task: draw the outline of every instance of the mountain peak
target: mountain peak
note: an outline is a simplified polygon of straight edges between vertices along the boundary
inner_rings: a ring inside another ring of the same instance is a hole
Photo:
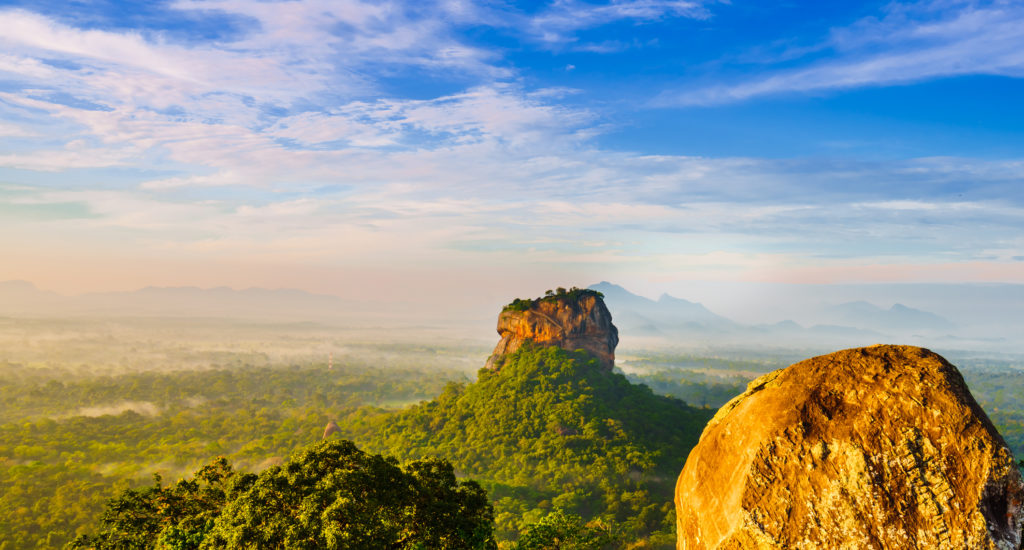
[[[640,334],[648,331],[654,327],[681,335],[694,330],[705,330],[710,327],[727,328],[734,326],[731,321],[714,313],[699,303],[672,296],[666,293],[661,295],[657,301],[632,293],[620,286],[606,282],[601,282],[588,288],[602,292],[608,305],[615,313],[623,329],[632,334]]]
[[[603,281],[589,286],[586,288],[604,293],[612,292],[610,293],[623,293],[630,294],[628,290],[621,286],[607,281]]]

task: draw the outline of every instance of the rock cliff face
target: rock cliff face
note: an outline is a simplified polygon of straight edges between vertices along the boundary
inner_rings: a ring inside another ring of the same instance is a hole
[[[726,404],[710,422],[686,462],[676,486],[678,549],[856,548],[891,549],[1019,549],[1024,488],[1013,458],[998,432],[970,394],[959,372],[941,357],[925,349],[901,346],[872,346],[809,359],[754,380],[745,393]]]
[[[570,350],[583,349],[595,356],[603,368],[610,371],[614,365],[614,351],[618,341],[618,331],[612,323],[611,315],[599,293],[592,291],[575,290],[568,293],[531,300],[513,302],[502,311],[498,318],[497,331],[501,338],[485,366],[492,369],[499,368],[503,358],[519,349],[528,340],[542,346],[557,346]]]

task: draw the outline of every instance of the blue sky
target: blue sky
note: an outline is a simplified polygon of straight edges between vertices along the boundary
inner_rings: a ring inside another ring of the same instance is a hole
[[[1024,78],[1024,4],[1017,2],[708,2],[669,0],[471,2],[182,0],[172,2],[52,1],[0,2],[0,214],[1,279],[27,279],[64,293],[168,285],[294,287],[352,297],[385,288],[397,299],[487,298],[609,279],[649,294],[668,291],[685,296],[687,283],[698,281],[821,283],[908,282],[1024,282]]]

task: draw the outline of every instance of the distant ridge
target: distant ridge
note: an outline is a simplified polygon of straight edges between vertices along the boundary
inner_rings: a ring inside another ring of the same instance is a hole
[[[612,310],[616,323],[624,328],[640,327],[650,325],[656,326],[660,330],[682,325],[691,328],[732,328],[737,325],[730,320],[714,313],[701,304],[664,294],[656,301],[634,294],[622,287],[605,281],[587,287],[605,294],[605,301]]]
[[[889,309],[883,309],[865,301],[857,301],[819,308],[816,312],[817,322],[803,325],[787,318],[770,324],[748,325],[737,323],[710,310],[701,303],[663,294],[656,301],[634,294],[623,287],[606,281],[587,287],[603,294],[616,324],[622,328],[627,339],[643,340],[644,347],[663,345],[690,347],[781,347],[825,351],[831,348],[855,346],[908,338],[926,344],[929,337],[940,343],[964,342],[949,335],[948,331],[955,328],[954,324],[941,316],[897,303]]]
[[[23,281],[0,282],[0,315],[19,316],[149,316],[172,317],[208,317],[237,319],[314,320],[348,317],[354,312],[374,311],[374,304],[345,300],[335,296],[316,294],[294,289],[273,289],[251,288],[240,290],[223,287],[205,289],[197,287],[146,287],[133,291],[90,293],[74,296],[66,296],[38,289],[34,284]]]
[[[16,315],[25,314],[45,309],[49,309],[57,307],[68,298],[52,292],[41,290],[31,282],[20,280],[0,281],[0,315]]]
[[[897,303],[887,310],[865,301],[853,301],[825,308],[825,313],[839,324],[858,326],[871,326],[878,329],[893,330],[947,330],[955,327],[952,322],[936,314],[913,308]]]

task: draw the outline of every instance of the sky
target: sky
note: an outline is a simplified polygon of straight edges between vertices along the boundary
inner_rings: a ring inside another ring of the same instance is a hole
[[[156,1],[0,0],[0,280],[22,279],[64,294],[172,285],[295,288],[347,297],[427,302],[493,300],[608,279],[642,294],[687,296],[688,285],[703,282],[822,284],[968,282],[1024,283],[1024,4],[1018,1],[788,2],[653,0],[582,1],[200,0]]]

